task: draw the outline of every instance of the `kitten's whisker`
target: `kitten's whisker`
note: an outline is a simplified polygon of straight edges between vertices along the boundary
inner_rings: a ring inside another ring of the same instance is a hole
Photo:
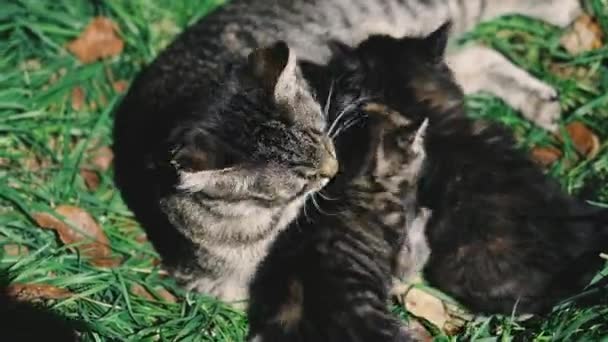
[[[356,118],[349,121],[343,126],[338,129],[333,136],[329,136],[333,139],[337,138],[340,134],[359,122],[360,118]]]
[[[331,137],[333,131],[337,126],[338,122],[339,123],[343,116],[349,113],[354,109],[358,107],[362,103],[366,101],[370,100],[370,98],[361,98],[357,100],[356,100],[349,104],[340,112],[336,118],[332,123],[329,128],[328,133]]]

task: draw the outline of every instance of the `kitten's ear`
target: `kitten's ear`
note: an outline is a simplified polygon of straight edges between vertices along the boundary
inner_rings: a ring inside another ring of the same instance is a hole
[[[328,48],[329,48],[332,55],[332,59],[337,59],[342,58],[351,54],[354,49],[351,47],[337,40],[330,40],[328,43]]]
[[[438,28],[427,36],[424,40],[425,48],[428,49],[429,53],[431,57],[434,61],[439,61],[443,60],[448,40],[452,25],[452,21],[447,21]]]
[[[250,69],[253,74],[262,84],[265,89],[271,94],[273,94],[276,101],[281,102],[294,96],[296,92],[297,64],[295,55],[284,41],[279,41],[270,46],[254,50],[248,57]]]
[[[419,127],[416,132],[410,148],[411,151],[416,155],[425,154],[424,144],[425,146],[425,140],[430,119],[426,118]]]

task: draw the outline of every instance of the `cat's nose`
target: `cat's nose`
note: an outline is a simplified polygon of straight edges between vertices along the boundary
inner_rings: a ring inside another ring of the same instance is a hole
[[[339,167],[335,151],[334,146],[330,139],[327,138],[322,140],[323,148],[323,158],[321,161],[319,168],[319,175],[324,178],[331,178],[336,175]]]
[[[338,170],[338,162],[336,158],[328,154],[323,159],[319,167],[319,175],[324,178],[331,178],[336,175],[336,174]]]

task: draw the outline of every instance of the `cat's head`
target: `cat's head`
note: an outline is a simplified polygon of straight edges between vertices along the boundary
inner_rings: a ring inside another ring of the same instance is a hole
[[[370,133],[370,149],[364,164],[363,177],[371,176],[375,182],[380,184],[385,188],[394,192],[408,191],[415,186],[422,172],[426,159],[424,141],[429,121],[425,119],[421,122],[412,120],[382,104],[372,102],[367,104],[363,108],[368,117],[368,126]]]
[[[178,172],[179,180],[178,188],[192,192],[201,192],[213,197],[257,200],[281,204],[290,202],[322,187],[335,175],[338,166],[333,144],[327,135],[323,113],[301,74],[294,54],[284,42],[278,42],[271,46],[254,50],[243,63],[237,63],[228,68],[224,82],[215,89],[210,90],[214,98],[207,98],[205,117],[182,125],[173,135],[177,142],[172,152],[171,161]]]

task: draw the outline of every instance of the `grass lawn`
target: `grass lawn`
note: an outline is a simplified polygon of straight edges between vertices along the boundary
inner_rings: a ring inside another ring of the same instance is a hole
[[[8,282],[23,284],[41,283],[70,290],[59,298],[44,299],[42,303],[61,316],[84,323],[83,340],[184,341],[241,341],[246,331],[246,320],[243,314],[203,296],[182,291],[158,268],[158,258],[114,187],[103,148],[111,145],[112,111],[120,97],[120,85],[127,81],[183,28],[219,4],[220,0],[125,0],[99,1],[71,0],[0,0],[0,270]],[[608,45],[573,57],[560,46],[561,30],[539,22],[513,16],[483,24],[464,38],[489,43],[532,73],[560,89],[564,126],[573,121],[583,122],[600,138],[599,152],[594,156],[577,159],[572,143],[561,144],[543,131],[533,127],[497,99],[484,95],[472,96],[468,101],[471,115],[497,120],[513,128],[523,148],[553,145],[564,152],[562,158],[547,170],[571,193],[585,192],[599,205],[608,206]],[[436,330],[437,340],[488,341],[528,340],[533,341],[608,341],[608,305],[582,309],[562,305],[548,316],[517,322],[511,317],[496,316],[481,318],[470,324],[457,336],[448,337]],[[42,212],[53,212],[60,205],[72,205],[89,212],[103,229],[111,247],[111,258],[122,260],[117,267],[95,267],[78,251],[80,246],[66,245],[55,231],[40,228],[35,219]],[[76,38],[95,15],[107,16],[116,22],[125,45],[121,55],[84,65],[66,49],[66,44]],[[608,37],[608,0],[589,0],[587,6]],[[0,324],[12,324],[4,319]]]

